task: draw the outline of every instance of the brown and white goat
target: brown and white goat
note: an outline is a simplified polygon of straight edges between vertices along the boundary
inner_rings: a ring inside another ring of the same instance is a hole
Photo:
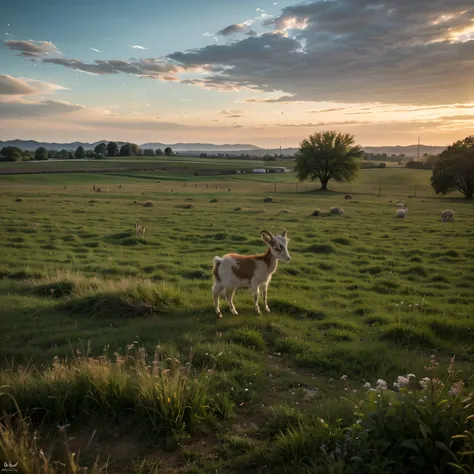
[[[277,269],[278,261],[289,263],[291,259],[287,248],[289,240],[287,236],[287,229],[280,235],[273,236],[268,230],[262,230],[260,234],[263,241],[269,246],[265,253],[256,255],[241,255],[233,253],[227,254],[222,257],[215,256],[213,260],[214,264],[213,271],[214,282],[212,292],[217,317],[222,318],[219,299],[223,291],[225,297],[229,304],[232,314],[238,314],[233,302],[233,298],[237,288],[249,287],[253,294],[255,312],[260,315],[259,300],[261,287],[266,312],[270,312],[267,300],[268,287],[272,277]]]
[[[136,236],[144,238],[145,236],[145,230],[146,232],[145,226],[144,226],[140,224],[136,223],[135,227],[136,231]]]

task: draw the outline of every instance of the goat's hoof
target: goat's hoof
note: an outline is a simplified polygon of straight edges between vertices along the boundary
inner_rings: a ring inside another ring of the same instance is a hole
[[[220,312],[216,312],[217,316],[218,319],[222,319],[222,313]]]
[[[266,307],[265,308],[266,313],[270,313],[270,309],[268,306]]]
[[[231,313],[234,315],[238,315],[238,314],[237,310],[233,309],[232,311],[231,309]]]

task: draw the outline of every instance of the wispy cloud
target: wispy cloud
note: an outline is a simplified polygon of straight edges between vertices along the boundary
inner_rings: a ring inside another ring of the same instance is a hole
[[[135,49],[144,50],[149,49],[140,45],[130,45],[131,48]]]
[[[5,45],[9,48],[15,51],[19,51],[19,55],[21,56],[33,58],[40,58],[54,54],[60,55],[61,53],[53,43],[46,41],[22,40],[5,40]]]
[[[101,51],[95,48],[90,47],[89,49],[96,52],[101,52]]]

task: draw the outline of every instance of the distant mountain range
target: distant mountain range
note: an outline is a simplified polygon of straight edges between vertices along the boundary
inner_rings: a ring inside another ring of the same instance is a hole
[[[209,153],[247,154],[255,156],[262,156],[268,153],[273,154],[280,154],[280,148],[269,149],[247,144],[223,144],[219,145],[206,143],[183,143],[167,144],[155,142],[140,144],[140,148],[164,149],[169,145],[174,151],[181,152],[186,152],[190,154]],[[62,150],[60,149],[75,150],[78,146],[82,146],[85,150],[92,149],[99,143],[108,143],[108,139],[92,143],[76,142],[69,143],[41,142],[30,140],[18,140],[0,141],[0,148],[7,146],[19,147],[20,149],[33,151],[40,147],[44,147],[50,150]],[[368,153],[379,154],[396,155],[403,154],[408,157],[417,157],[418,145],[410,145],[408,146],[364,146],[363,149]],[[420,157],[424,154],[437,154],[443,151],[447,147],[439,146],[434,146],[420,145]],[[281,150],[281,153],[286,156],[294,154],[298,148],[286,148]],[[119,147],[126,143],[117,141]]]

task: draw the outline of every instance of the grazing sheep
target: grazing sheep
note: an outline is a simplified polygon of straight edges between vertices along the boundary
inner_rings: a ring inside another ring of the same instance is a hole
[[[353,198],[353,196],[349,194],[345,195],[344,199],[347,200],[352,200]]]
[[[344,210],[340,207],[332,207],[329,209],[329,213],[332,214],[342,215],[344,214]]]
[[[454,213],[452,210],[446,209],[441,212],[441,221],[444,222],[454,221]]]
[[[401,218],[405,218],[405,216],[408,210],[408,208],[404,207],[405,208],[401,208],[397,209],[396,213],[396,217]]]
[[[268,230],[262,230],[260,234],[263,241],[269,246],[265,254],[253,255],[241,255],[233,253],[227,254],[222,257],[215,256],[213,260],[214,265],[213,270],[214,283],[212,289],[212,294],[216,313],[218,318],[222,318],[219,301],[220,296],[224,292],[230,307],[232,314],[238,314],[233,302],[233,298],[236,288],[249,287],[253,293],[255,313],[260,314],[260,309],[258,304],[261,286],[266,313],[270,311],[267,301],[268,287],[272,277],[277,269],[278,261],[289,263],[291,259],[287,248],[289,240],[287,236],[287,229],[280,235],[273,236]]]
[[[135,225],[136,233],[137,237],[141,237],[144,238],[145,236],[145,230],[146,232],[145,226],[144,226],[140,224],[136,223]]]

